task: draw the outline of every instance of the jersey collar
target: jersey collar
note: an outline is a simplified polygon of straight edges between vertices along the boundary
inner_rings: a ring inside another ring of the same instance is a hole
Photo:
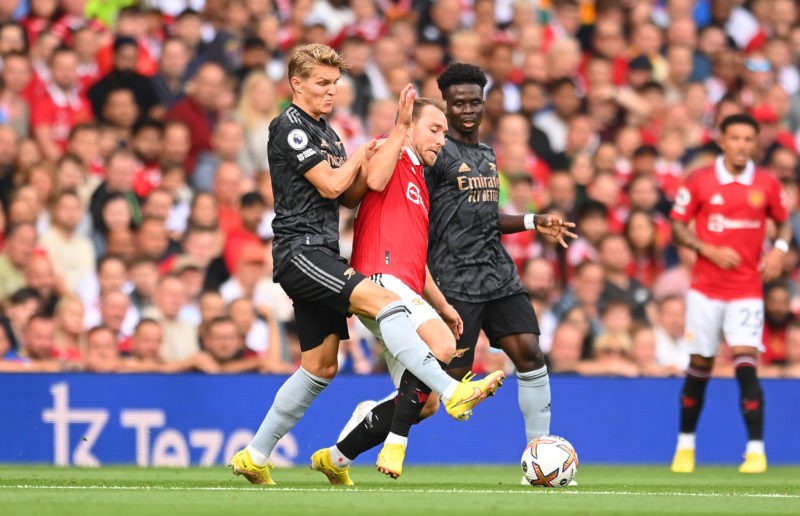
[[[718,182],[722,185],[727,185],[733,183],[737,183],[745,185],[752,185],[755,177],[755,167],[752,160],[748,160],[745,170],[737,176],[735,176],[725,167],[724,163],[723,156],[718,156],[715,165],[715,171]]]
[[[419,159],[412,149],[411,148],[406,146],[404,149],[409,156],[413,164],[417,166],[421,165],[421,163]]]

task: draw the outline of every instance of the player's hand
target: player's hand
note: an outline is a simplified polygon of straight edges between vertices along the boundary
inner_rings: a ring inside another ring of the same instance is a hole
[[[458,340],[463,332],[463,322],[460,316],[453,306],[447,303],[439,312],[441,317],[451,330],[456,340]]]
[[[784,269],[784,261],[785,253],[779,249],[773,248],[761,261],[759,265],[759,269],[761,272],[763,281],[768,282],[780,277]]]
[[[741,261],[741,256],[732,248],[724,246],[717,246],[705,245],[702,249],[702,255],[711,261],[719,267],[728,270],[737,267]]]
[[[386,139],[377,140],[379,139],[373,139],[363,144],[364,148],[364,161],[365,163],[372,158],[383,143]]]
[[[416,92],[412,83],[408,83],[400,93],[398,103],[398,117],[396,125],[408,128],[411,124],[414,101],[416,97]]]
[[[564,248],[569,247],[564,237],[573,238],[577,238],[576,234],[569,230],[575,227],[575,223],[566,221],[555,215],[549,214],[535,214],[536,231],[541,234],[556,239],[559,244]]]

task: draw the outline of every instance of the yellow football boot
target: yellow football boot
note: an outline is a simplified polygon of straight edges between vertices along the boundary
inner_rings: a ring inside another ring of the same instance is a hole
[[[384,445],[378,456],[376,464],[377,470],[395,479],[401,475],[405,456],[406,447],[402,444],[384,444]]]
[[[750,452],[745,454],[745,461],[740,465],[739,470],[740,473],[750,473],[755,474],[764,473],[767,469],[767,462],[766,455],[763,453]]]
[[[331,485],[342,485],[351,486],[355,485],[349,475],[349,466],[341,468],[334,464],[328,447],[315,451],[311,458],[311,468],[324,474],[328,479]]]
[[[275,482],[271,479],[269,470],[272,466],[271,462],[263,466],[256,465],[253,461],[249,451],[244,449],[235,454],[231,459],[229,464],[234,475],[243,476],[252,484],[271,485],[275,485]]]
[[[678,449],[675,453],[671,467],[671,471],[675,473],[692,473],[695,469],[695,449]]]
[[[497,389],[502,385],[505,375],[504,371],[498,370],[477,381],[472,381],[474,373],[468,373],[457,386],[454,393],[450,399],[445,405],[445,409],[450,416],[459,421],[466,421],[472,415],[472,411],[475,406],[489,396],[494,395]]]

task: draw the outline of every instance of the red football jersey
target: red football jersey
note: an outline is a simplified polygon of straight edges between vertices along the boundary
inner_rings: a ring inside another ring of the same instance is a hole
[[[735,178],[724,168],[723,161],[720,156],[714,165],[701,168],[691,174],[678,192],[671,214],[673,219],[687,223],[694,219],[696,234],[700,240],[711,245],[732,247],[741,257],[741,263],[734,269],[722,269],[706,258],[699,255],[693,270],[692,287],[711,298],[726,300],[762,297],[762,281],[758,267],[762,254],[765,233],[766,219],[770,218],[781,224],[788,218],[785,198],[779,183],[767,170],[757,170],[751,161],[743,173]]]
[[[65,93],[51,85],[38,92],[34,97],[31,108],[30,122],[32,129],[42,126],[50,126],[53,140],[62,150],[66,150],[67,142],[70,132],[76,125],[93,120],[92,110],[88,100],[76,91]]]
[[[368,276],[378,273],[392,274],[420,295],[425,284],[426,272],[429,220],[429,197],[424,177],[423,166],[411,150],[406,148],[397,162],[391,179],[382,192],[369,191],[360,204],[355,221],[353,251],[350,264],[357,270]]]

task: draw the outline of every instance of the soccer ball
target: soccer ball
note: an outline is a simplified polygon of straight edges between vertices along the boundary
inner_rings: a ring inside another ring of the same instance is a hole
[[[524,477],[532,486],[559,487],[567,486],[575,476],[578,466],[578,458],[574,447],[564,438],[553,435],[543,435],[530,442],[526,447],[521,458],[521,465]]]

